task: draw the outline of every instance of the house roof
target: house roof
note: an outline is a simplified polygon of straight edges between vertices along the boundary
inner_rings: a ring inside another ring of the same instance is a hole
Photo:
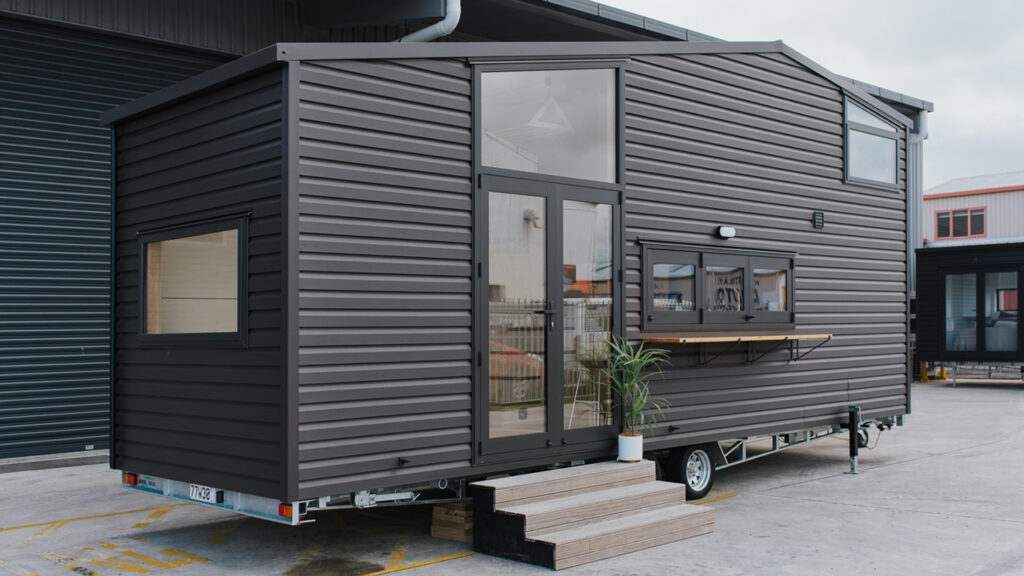
[[[877,113],[905,126],[913,126],[913,121],[846,78],[833,73],[781,42],[726,42],[718,41],[684,42],[658,41],[628,42],[510,42],[469,43],[459,42],[419,43],[284,43],[273,45],[103,113],[100,121],[105,125],[114,124],[152,109],[164,106],[198,92],[203,91],[277,64],[292,61],[440,58],[463,58],[471,60],[577,58],[623,58],[636,55],[672,54],[780,53],[784,55],[834,84],[843,92]]]
[[[946,198],[950,197],[1020,191],[1024,190],[1024,171],[1011,172],[956,178],[924,191],[924,199]]]

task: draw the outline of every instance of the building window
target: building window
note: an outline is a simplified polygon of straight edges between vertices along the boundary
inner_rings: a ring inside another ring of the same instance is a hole
[[[1016,352],[1018,348],[1018,271],[998,271],[981,273],[951,273],[945,275],[945,351],[950,352]]]
[[[172,228],[140,234],[142,263],[143,306],[141,333],[150,340],[172,341],[182,335],[201,336],[196,342],[216,340],[234,343],[244,343],[245,305],[245,264],[246,226],[243,218],[224,220]]]
[[[732,251],[708,251],[690,247],[675,247],[645,244],[643,251],[644,273],[644,329],[656,330],[692,328],[697,325],[709,326],[743,324],[792,324],[794,320],[792,301],[793,256]]]
[[[884,121],[867,110],[847,99],[845,110],[846,142],[846,177],[848,181],[891,188],[897,187],[898,163],[898,131],[896,127]]]
[[[617,105],[617,68],[556,69],[485,71],[480,74],[481,129],[480,134],[481,164],[486,167],[612,183],[617,181]]]
[[[985,208],[976,208],[936,212],[936,240],[943,239],[977,237],[985,236],[985,223],[986,219]]]

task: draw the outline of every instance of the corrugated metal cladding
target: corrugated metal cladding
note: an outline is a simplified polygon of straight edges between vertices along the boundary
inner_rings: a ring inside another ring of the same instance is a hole
[[[99,113],[219,64],[220,58],[38,26],[21,21],[0,19],[0,282],[0,457],[106,447],[108,438],[110,297],[110,130],[99,125]]]
[[[984,238],[1006,238],[1024,236],[1024,224],[1020,218],[1024,211],[1024,190],[1002,192],[941,198],[926,198],[923,203],[924,236],[931,245],[941,246],[943,241],[936,239],[936,220],[938,212],[979,208],[985,208],[985,225]]]
[[[294,41],[324,41],[328,39],[326,30],[305,29],[301,21],[297,2],[285,0],[126,0],[0,0],[0,11],[110,32],[129,35],[240,55],[252,52],[275,42]]]
[[[117,294],[117,372],[116,376],[115,467],[272,497],[281,497],[283,448],[282,411],[285,396],[282,360],[282,277],[281,246],[282,137],[281,72],[278,68],[118,125],[116,286]],[[146,346],[139,341],[140,258],[138,232],[178,223],[201,221],[214,215],[250,213],[248,251],[248,346],[243,348],[192,346]]]
[[[796,429],[842,421],[848,404],[861,404],[866,416],[903,414],[907,403],[906,310],[905,163],[904,138],[900,138],[900,192],[848,185],[843,182],[843,95],[836,86],[780,53],[635,57],[628,63],[626,83],[627,259],[627,324],[630,337],[639,338],[641,300],[639,240],[796,252],[795,273],[796,328],[806,332],[835,334],[833,340],[796,363],[788,363],[788,351],[780,350],[751,365],[742,354],[727,354],[705,367],[697,367],[696,346],[671,346],[673,365],[654,388],[671,402],[653,442],[654,446],[683,444],[763,432]],[[737,237],[726,241],[714,235],[718,225],[735,226]],[[825,228],[816,231],[810,223],[813,210],[825,211]]]
[[[444,478],[454,471],[468,472],[471,441],[471,97],[470,67],[464,61],[410,60],[402,61],[302,61],[300,70],[299,301],[299,497],[346,492],[353,487],[398,485],[416,479]]]

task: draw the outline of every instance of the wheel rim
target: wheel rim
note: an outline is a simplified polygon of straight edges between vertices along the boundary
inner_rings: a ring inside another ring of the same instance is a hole
[[[686,480],[688,486],[693,490],[698,492],[704,489],[707,485],[709,481],[711,472],[711,466],[710,459],[707,453],[701,450],[695,450],[689,456],[685,464]]]

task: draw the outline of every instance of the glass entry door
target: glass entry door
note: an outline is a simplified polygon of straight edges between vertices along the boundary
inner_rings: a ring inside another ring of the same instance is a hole
[[[557,184],[488,176],[476,206],[487,214],[486,228],[476,236],[486,257],[479,268],[477,346],[488,351],[479,360],[476,394],[484,416],[478,419],[479,457],[517,457],[521,454],[580,451],[615,436],[611,391],[606,372],[608,365],[608,340],[620,325],[615,316],[619,308],[616,244],[619,216],[616,192]]]

